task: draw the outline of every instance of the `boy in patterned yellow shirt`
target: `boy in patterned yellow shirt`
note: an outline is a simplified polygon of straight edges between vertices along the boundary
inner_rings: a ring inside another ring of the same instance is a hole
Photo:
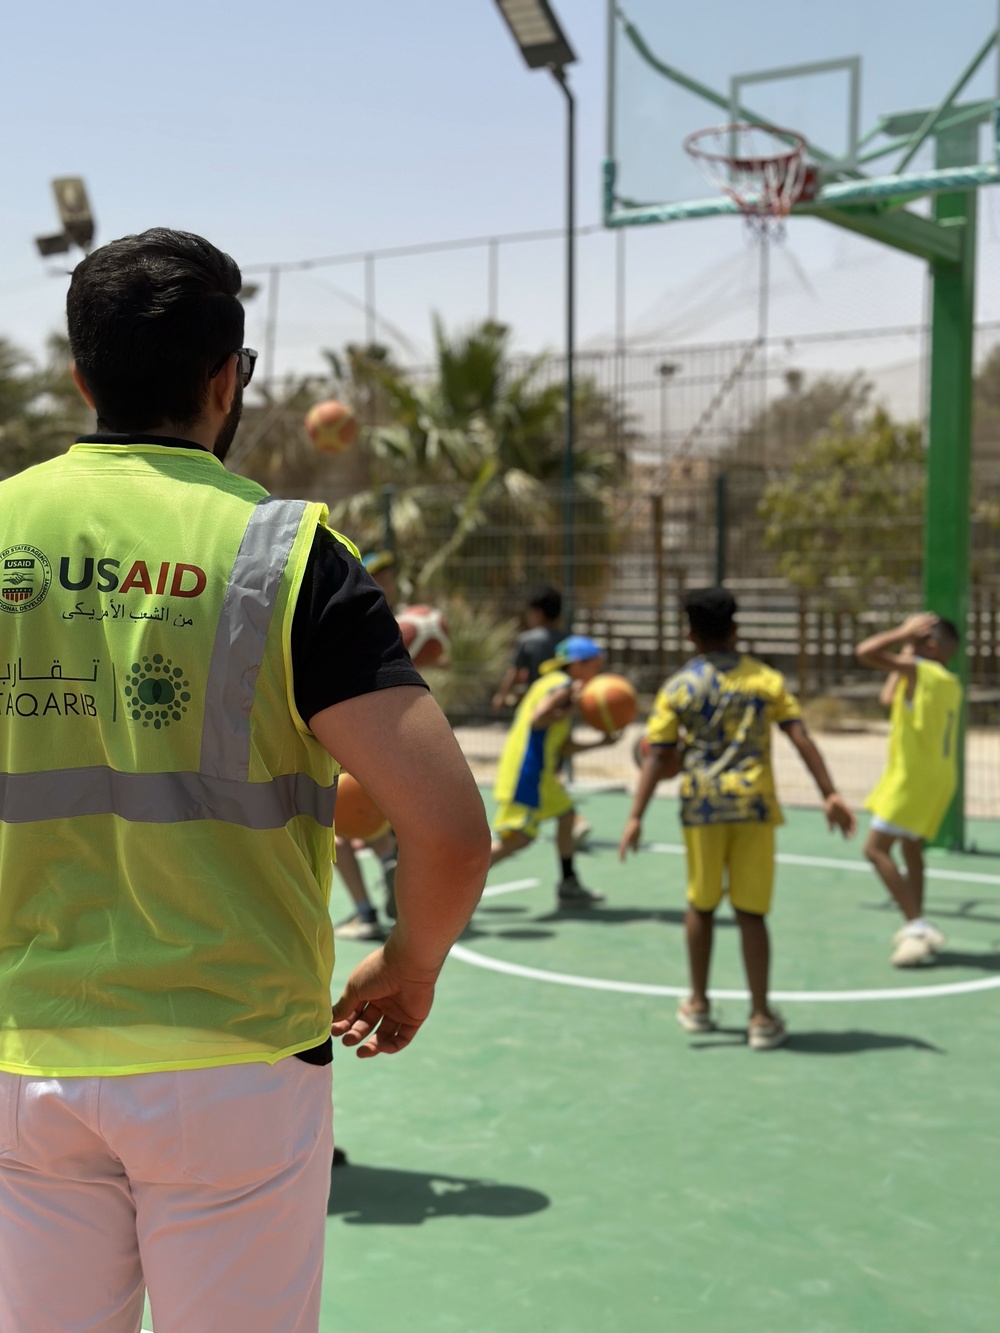
[[[926,611],[908,619],[893,629],[867,638],[854,650],[862,665],[892,672],[891,725],[887,768],[865,804],[873,814],[864,851],[903,914],[904,924],[893,939],[892,964],[901,967],[932,963],[946,937],[923,916],[924,890],[923,842],[936,836],[957,788],[957,732],[962,704],[962,687],[957,677],[945,667],[959,648],[959,637],[954,624]],[[892,857],[892,847],[899,841],[906,872],[901,871]]]
[[[681,773],[681,812],[688,866],[686,933],[691,983],[691,996],[678,1007],[677,1019],[687,1032],[700,1033],[713,1029],[708,990],[715,913],[726,885],[741,934],[744,964],[751,998],[748,1041],[752,1049],[769,1049],[782,1044],[787,1034],[783,1020],[768,1004],[770,945],[766,922],[772,895],[774,871],[774,827],[784,821],[777,800],[770,758],[771,725],[778,725],[795,746],[821,792],[827,823],[851,837],[855,830],[855,816],[834,787],[822,757],[803,725],[797,701],[788,691],[782,675],[751,656],[737,653],[736,601],[726,589],[717,587],[690,591],[684,598],[690,637],[698,653],[662,687],[647,726],[648,751],[619,848],[620,859],[639,846],[642,817],[659,781]]]

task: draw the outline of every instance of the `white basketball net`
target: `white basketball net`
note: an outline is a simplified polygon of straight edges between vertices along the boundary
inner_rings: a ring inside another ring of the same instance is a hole
[[[744,123],[717,126],[695,133],[685,138],[684,147],[716,189],[731,199],[744,215],[752,231],[758,235],[771,232],[778,240],[783,232],[783,222],[802,193],[807,173],[805,157],[806,141],[800,134],[779,127]]]

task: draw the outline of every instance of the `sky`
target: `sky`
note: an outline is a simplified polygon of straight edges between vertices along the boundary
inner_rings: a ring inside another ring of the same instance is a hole
[[[49,333],[62,328],[67,261],[40,259],[32,238],[58,228],[48,181],[59,174],[84,177],[97,221],[97,243],[159,224],[201,232],[233,255],[260,290],[248,303],[247,342],[265,349],[269,269],[279,264],[457,239],[564,227],[565,100],[547,71],[528,71],[492,0],[239,0],[174,0],[168,5],[136,5],[133,0],[37,0],[4,6],[0,83],[5,125],[0,223],[0,333],[38,355]],[[617,240],[599,227],[600,169],[605,150],[606,16],[604,0],[553,0],[578,59],[570,74],[577,101],[577,220],[594,228],[578,241],[578,342],[584,349],[611,345],[617,331],[641,347],[753,337],[757,325],[759,259],[735,218],[630,230],[624,243],[625,289],[616,303]],[[623,0],[631,16],[648,24],[664,57],[718,87],[735,71],[865,52],[864,117],[940,98],[996,20],[996,0],[755,0]],[[499,246],[492,311],[488,247],[379,260],[374,267],[374,312],[366,312],[365,266],[357,262],[281,272],[271,367],[278,375],[318,371],[323,350],[363,340],[371,323],[404,363],[428,359],[435,313],[453,330],[493,313],[510,325],[518,349],[559,350],[564,338],[564,244],[559,238]],[[926,283],[922,264],[812,219],[796,219],[772,261],[769,330],[779,336],[920,323],[925,313]],[[679,124],[644,130],[661,94],[656,78],[632,74],[626,94],[633,161],[668,162],[683,134],[719,117],[703,104],[676,113]],[[981,197],[979,319],[1000,321],[1000,189]],[[788,107],[835,140],[843,132],[844,88],[832,77],[811,101],[790,85]],[[685,194],[692,186],[677,170],[671,181]]]

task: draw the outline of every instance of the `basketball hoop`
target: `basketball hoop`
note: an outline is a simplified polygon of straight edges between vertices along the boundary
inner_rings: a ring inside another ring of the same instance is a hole
[[[797,132],[769,125],[734,123],[713,127],[693,133],[684,140],[684,149],[700,166],[709,181],[737,205],[755,238],[782,239],[785,220],[796,202],[816,197],[817,169],[805,161],[806,139]]]

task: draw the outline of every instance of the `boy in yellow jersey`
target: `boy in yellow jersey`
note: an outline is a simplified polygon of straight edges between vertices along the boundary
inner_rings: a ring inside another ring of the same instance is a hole
[[[909,618],[894,629],[870,637],[858,645],[855,652],[861,664],[894,673],[888,765],[865,805],[873,814],[864,851],[903,914],[904,925],[894,938],[891,963],[903,967],[932,963],[945,938],[923,915],[924,883],[923,842],[936,836],[957,787],[956,735],[962,703],[962,685],[946,666],[960,646],[955,625],[927,611]],[[892,847],[899,841],[906,872],[900,870],[892,855]]]
[[[690,591],[684,599],[691,639],[698,652],[659,692],[647,728],[649,747],[619,850],[621,860],[639,845],[642,817],[659,781],[681,773],[681,817],[687,851],[688,876],[686,930],[692,993],[678,1008],[677,1020],[687,1032],[702,1033],[713,1029],[708,990],[715,911],[722,898],[724,876],[741,934],[744,964],[751,998],[748,1040],[752,1049],[770,1049],[783,1043],[787,1034],[783,1019],[768,1004],[770,943],[765,919],[771,904],[774,869],[774,827],[784,821],[776,797],[770,757],[771,724],[780,726],[799,753],[821,792],[827,823],[851,837],[856,827],[853,813],[835,789],[820,752],[806,732],[797,703],[780,674],[753,657],[737,652],[736,601],[726,589],[717,587]]]
[[[593,743],[576,743],[571,738],[573,716],[583,685],[600,671],[604,656],[599,644],[584,636],[570,636],[558,644],[554,657],[541,665],[539,676],[519,704],[501,754],[494,791],[497,802],[491,858],[491,866],[531,843],[536,838],[540,822],[554,817],[557,821],[557,849],[562,872],[556,896],[560,906],[588,908],[603,900],[605,895],[588,890],[580,883],[574,868],[574,805],[557,772],[563,757],[611,743],[616,737],[608,735]]]

